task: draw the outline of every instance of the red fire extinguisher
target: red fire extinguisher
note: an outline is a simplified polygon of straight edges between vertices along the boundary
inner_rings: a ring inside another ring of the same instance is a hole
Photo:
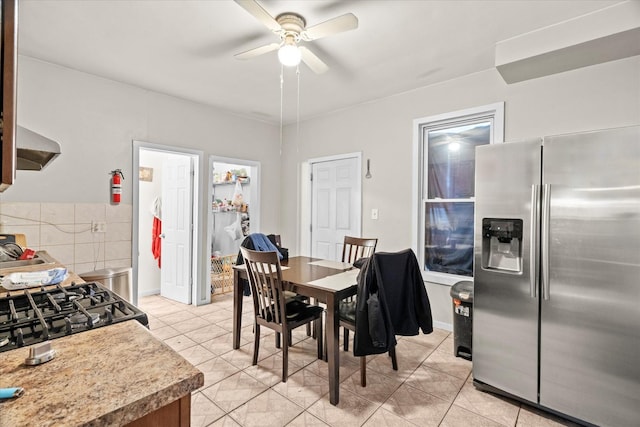
[[[121,181],[125,179],[122,172],[119,168],[115,170],[111,171],[111,192],[112,204],[119,204],[121,201],[122,185]]]

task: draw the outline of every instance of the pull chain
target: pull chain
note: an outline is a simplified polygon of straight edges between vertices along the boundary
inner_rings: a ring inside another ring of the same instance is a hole
[[[281,157],[282,155],[283,137],[283,94],[284,84],[283,71],[284,67],[285,66],[281,65],[280,82],[280,151],[279,153]]]
[[[299,133],[300,111],[300,73],[299,64],[296,69],[297,79],[297,97],[296,116],[297,114],[296,121],[296,150],[298,154],[299,152],[299,141],[300,137]]]
[[[300,113],[300,70],[299,66],[296,67],[297,85],[296,114],[296,152],[299,153],[299,139],[300,135],[299,131]],[[281,65],[280,80],[280,156],[282,156],[283,138],[283,107],[284,103],[283,99],[284,95],[284,67],[285,66]]]

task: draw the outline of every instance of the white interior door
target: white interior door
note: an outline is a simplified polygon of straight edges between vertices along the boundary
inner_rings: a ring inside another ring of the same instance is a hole
[[[319,258],[333,260],[341,260],[342,246],[345,235],[360,236],[361,201],[360,164],[359,158],[355,157],[324,161],[312,163],[312,181],[311,248],[311,256]]]
[[[162,259],[161,276],[161,295],[179,302],[191,304],[191,261],[192,189],[192,164],[190,156],[172,155],[163,161],[162,210],[162,233],[163,237],[161,248]]]

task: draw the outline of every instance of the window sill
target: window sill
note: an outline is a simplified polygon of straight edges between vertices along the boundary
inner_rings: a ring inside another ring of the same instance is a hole
[[[429,271],[422,271],[423,281],[446,286],[452,286],[460,281],[473,281],[473,277],[449,274]]]

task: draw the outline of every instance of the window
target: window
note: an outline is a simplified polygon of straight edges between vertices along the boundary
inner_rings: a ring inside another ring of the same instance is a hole
[[[414,146],[417,172],[416,193],[417,222],[414,226],[416,232],[417,252],[422,265],[425,280],[438,283],[450,284],[473,276],[475,147],[503,140],[503,103],[486,106],[417,120],[413,123],[417,130]]]

